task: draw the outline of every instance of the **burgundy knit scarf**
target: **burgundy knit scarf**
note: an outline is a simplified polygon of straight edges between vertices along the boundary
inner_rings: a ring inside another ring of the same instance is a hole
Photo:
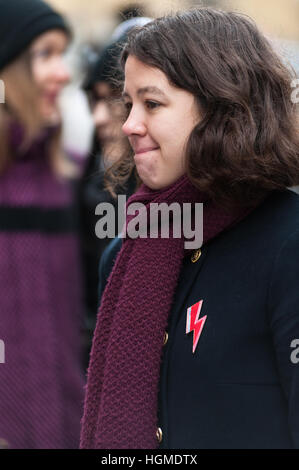
[[[172,305],[175,290],[185,252],[183,238],[160,238],[150,238],[124,239],[103,295],[96,326],[90,360],[81,435],[81,448],[113,449],[152,449],[157,447],[156,431],[157,427],[157,407],[159,378],[164,335]],[[143,185],[126,203],[141,202],[149,209],[149,203],[188,203],[203,202],[203,237],[205,243],[246,216],[253,209],[234,210],[226,213],[209,200],[192,185],[185,174],[175,183],[163,190],[154,191]]]

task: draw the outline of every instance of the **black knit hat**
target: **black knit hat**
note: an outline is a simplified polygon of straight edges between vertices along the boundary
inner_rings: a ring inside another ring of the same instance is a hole
[[[69,27],[62,16],[58,13],[50,6],[41,0],[0,0],[0,70],[11,62],[28,47],[31,42],[40,35],[45,32],[52,29],[62,29],[70,36],[71,32]]]
[[[91,66],[83,85],[83,90],[88,91],[92,89],[96,82],[104,81],[110,84],[113,89],[116,86],[117,82],[121,81],[123,77],[123,73],[118,65],[118,61],[121,51],[121,46],[126,42],[127,35],[125,34],[122,38],[106,47],[101,54],[96,62]]]

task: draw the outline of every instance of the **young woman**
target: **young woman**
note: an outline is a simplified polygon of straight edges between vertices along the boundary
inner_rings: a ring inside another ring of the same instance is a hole
[[[81,448],[231,448],[299,448],[299,368],[295,346],[299,336],[299,262],[299,197],[285,188],[299,183],[299,147],[296,108],[291,99],[291,75],[252,21],[243,15],[203,8],[158,19],[131,33],[122,55],[125,77],[123,96],[128,113],[123,129],[132,147],[133,155],[127,166],[135,165],[142,184],[127,204],[143,203],[148,211],[153,203],[203,203],[203,246],[191,252],[184,248],[184,238],[145,238],[117,238],[103,255],[101,267],[103,292],[91,354],[81,440]],[[133,219],[127,210],[127,228]]]
[[[80,334],[81,310],[80,278],[77,239],[70,183],[65,177],[74,173],[70,164],[63,156],[60,143],[60,121],[57,100],[63,87],[71,78],[64,62],[64,53],[70,41],[70,30],[62,17],[46,4],[38,0],[0,0],[0,76],[5,86],[5,103],[0,105],[0,159],[1,163],[0,186],[0,283],[1,289],[0,312],[0,336],[5,345],[5,363],[0,365],[0,437],[2,446],[12,448],[77,448],[79,441],[79,427],[82,405],[84,380],[81,368]]]

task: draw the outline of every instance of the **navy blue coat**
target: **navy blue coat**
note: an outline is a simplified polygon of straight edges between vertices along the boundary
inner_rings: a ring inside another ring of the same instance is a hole
[[[299,448],[299,360],[299,355],[291,344],[294,339],[299,339],[299,196],[290,191],[273,193],[254,211],[236,226],[218,236],[202,247],[202,254],[197,262],[191,263],[191,256],[185,259],[175,296],[168,326],[168,340],[164,348],[160,380],[159,407],[159,425],[164,435],[159,448],[181,449],[240,448]],[[207,316],[194,355],[192,351],[193,332],[186,334],[186,320],[187,308],[203,299],[200,317]],[[122,243],[122,239],[114,239],[106,250],[100,263],[100,293],[102,294],[114,261]]]

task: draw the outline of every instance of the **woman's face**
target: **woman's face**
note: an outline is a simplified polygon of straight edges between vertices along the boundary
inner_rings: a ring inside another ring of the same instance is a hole
[[[115,94],[108,82],[100,81],[95,84],[93,90],[93,98],[91,103],[91,109],[95,126],[96,128],[97,136],[103,146],[120,139],[121,137],[123,140],[123,134],[121,129],[123,114],[123,108],[119,102],[115,98]]]
[[[194,96],[187,91],[173,86],[169,82],[165,74],[159,69],[146,65],[133,56],[128,56],[125,67],[125,81],[123,97],[129,113],[128,117],[123,127],[123,131],[128,137],[134,152],[134,159],[138,173],[142,181],[149,187],[156,190],[166,187],[174,182],[185,173],[184,161],[185,157],[185,147],[190,134],[194,127],[200,120],[199,111]]]
[[[39,91],[39,109],[44,119],[51,121],[56,119],[58,113],[57,106],[57,100],[62,88],[70,81],[70,74],[65,64],[63,55],[67,47],[69,40],[66,34],[60,30],[51,30],[39,36],[32,44],[30,50],[32,61],[32,69],[33,77]]]

